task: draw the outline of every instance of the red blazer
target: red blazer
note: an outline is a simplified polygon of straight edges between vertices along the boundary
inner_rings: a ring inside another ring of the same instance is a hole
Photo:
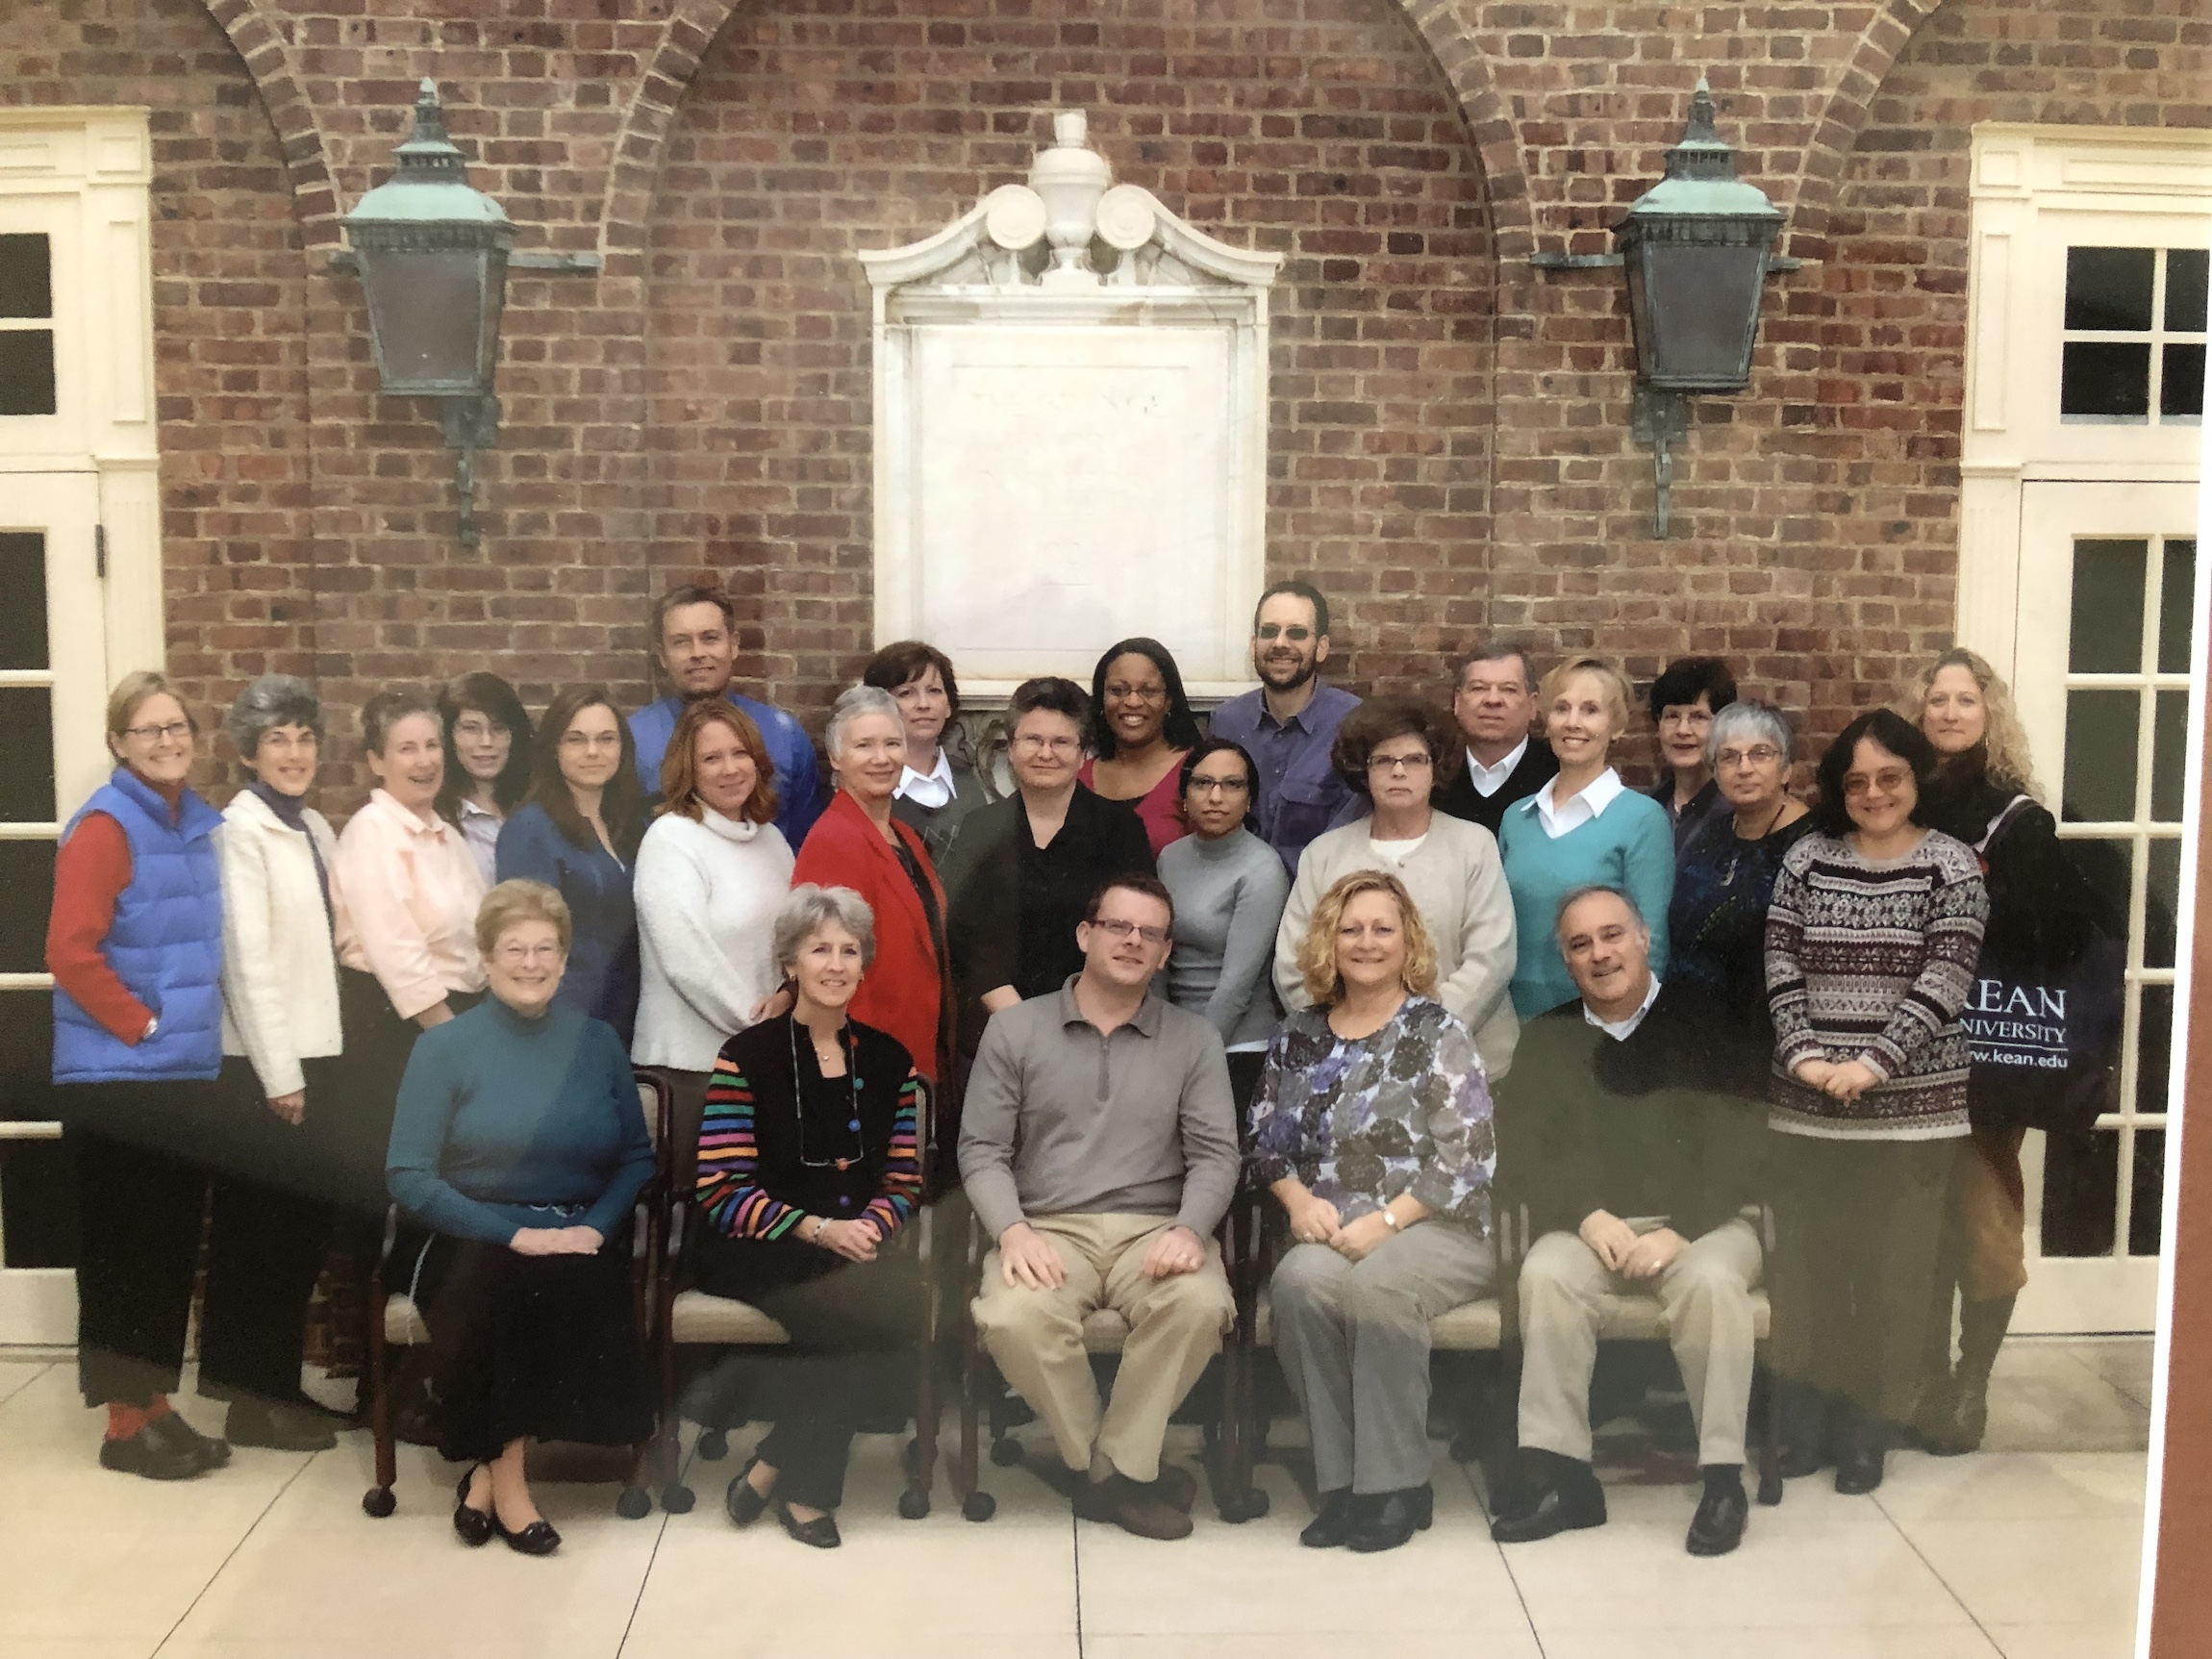
[[[933,1083],[944,1074],[941,1049],[944,986],[940,954],[923,905],[899,858],[851,795],[840,789],[807,836],[794,864],[792,883],[850,888],[869,904],[875,920],[876,955],[849,1009],[851,1018],[892,1035],[905,1046],[916,1068]],[[892,827],[912,852],[928,880],[942,919],[947,900],[918,834],[894,818]]]

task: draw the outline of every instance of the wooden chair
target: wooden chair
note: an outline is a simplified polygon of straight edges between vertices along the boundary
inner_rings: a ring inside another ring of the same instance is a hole
[[[662,1506],[671,1513],[687,1513],[695,1503],[695,1492],[677,1478],[679,1423],[674,1349],[680,1345],[714,1345],[769,1351],[789,1345],[790,1336],[777,1321],[746,1301],[714,1295],[683,1281],[703,1219],[695,1203],[696,1124],[688,1129],[689,1144],[674,1144],[662,1232],[667,1243],[657,1276],[657,1349],[660,1396],[660,1466],[665,1471]],[[906,1453],[907,1483],[898,1499],[898,1513],[908,1520],[927,1517],[937,1457],[938,1419],[933,1362],[937,1297],[932,1264],[933,1210],[925,1195],[898,1246],[918,1251],[924,1310],[916,1361],[916,1435]],[[935,1103],[933,1091],[923,1087],[917,1135],[926,1169],[935,1168]],[[708,1424],[698,1437],[697,1451],[703,1461],[719,1461],[727,1452],[726,1431]],[[666,1094],[664,1137],[672,1144],[685,1141],[688,1133],[673,1122],[673,1093]]]
[[[363,1496],[363,1508],[371,1518],[387,1518],[395,1511],[396,1452],[390,1401],[390,1348],[426,1345],[430,1340],[429,1328],[412,1295],[394,1290],[390,1282],[399,1229],[398,1206],[389,1206],[380,1252],[369,1284],[369,1383],[376,1482]],[[641,1335],[650,1342],[653,1332],[655,1264],[662,1251],[660,1221],[665,1212],[670,1155],[666,1127],[673,1108],[666,1078],[646,1068],[635,1069],[641,1106],[655,1151],[654,1173],[640,1195],[632,1221],[630,1243],[636,1313]],[[635,1447],[633,1468],[616,1506],[624,1519],[640,1519],[649,1512],[654,1457],[666,1438],[658,1426],[654,1437]]]

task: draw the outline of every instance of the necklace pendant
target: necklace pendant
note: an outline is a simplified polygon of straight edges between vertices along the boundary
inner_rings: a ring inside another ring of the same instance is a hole
[[[852,1166],[853,1160],[844,1158],[840,1158],[835,1161],[837,1169],[842,1172],[846,1170]]]

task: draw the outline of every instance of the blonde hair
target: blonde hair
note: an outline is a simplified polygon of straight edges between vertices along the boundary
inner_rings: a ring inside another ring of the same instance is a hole
[[[1928,695],[1938,675],[1947,667],[1963,666],[1974,680],[1983,700],[1985,722],[1983,744],[1987,755],[1986,774],[1997,786],[2032,795],[2042,793],[2035,781],[2029,744],[2008,685],[1984,657],[1969,648],[1957,647],[1943,653],[1920,673],[1915,690],[1898,709],[1918,729],[1922,728]]]
[[[1397,876],[1378,870],[1360,870],[1342,877],[1326,892],[1316,907],[1297,951],[1297,965],[1305,991],[1316,1004],[1328,1008],[1342,999],[1345,986],[1336,965],[1336,937],[1348,902],[1364,893],[1378,892],[1388,895],[1397,907],[1406,943],[1406,959],[1401,976],[1410,993],[1425,996],[1434,995],[1438,975],[1438,959],[1434,941],[1407,889]]]
[[[475,938],[481,954],[490,957],[502,935],[513,926],[535,919],[548,922],[554,927],[564,955],[569,951],[574,934],[571,910],[559,891],[545,883],[515,877],[496,884],[481,902],[475,920]]]
[[[144,703],[156,695],[168,694],[177,701],[195,736],[199,730],[196,718],[174,685],[161,671],[138,670],[124,676],[112,691],[106,706],[106,732],[113,740],[123,737]]]
[[[1571,678],[1584,674],[1596,676],[1605,688],[1604,699],[1613,726],[1613,736],[1621,737],[1629,723],[1633,691],[1629,681],[1620,670],[1601,659],[1592,656],[1581,656],[1561,664],[1545,676],[1539,692],[1540,712],[1547,722],[1551,708]]]

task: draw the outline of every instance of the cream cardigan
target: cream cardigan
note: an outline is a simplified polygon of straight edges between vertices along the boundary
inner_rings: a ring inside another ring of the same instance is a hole
[[[223,899],[223,1053],[250,1059],[264,1095],[273,1099],[304,1088],[301,1059],[337,1056],[342,1050],[337,954],[355,945],[352,926],[337,879],[337,841],[326,820],[311,808],[303,815],[331,880],[337,949],[306,837],[286,828],[258,794],[241,790],[229,804],[216,836]]]

